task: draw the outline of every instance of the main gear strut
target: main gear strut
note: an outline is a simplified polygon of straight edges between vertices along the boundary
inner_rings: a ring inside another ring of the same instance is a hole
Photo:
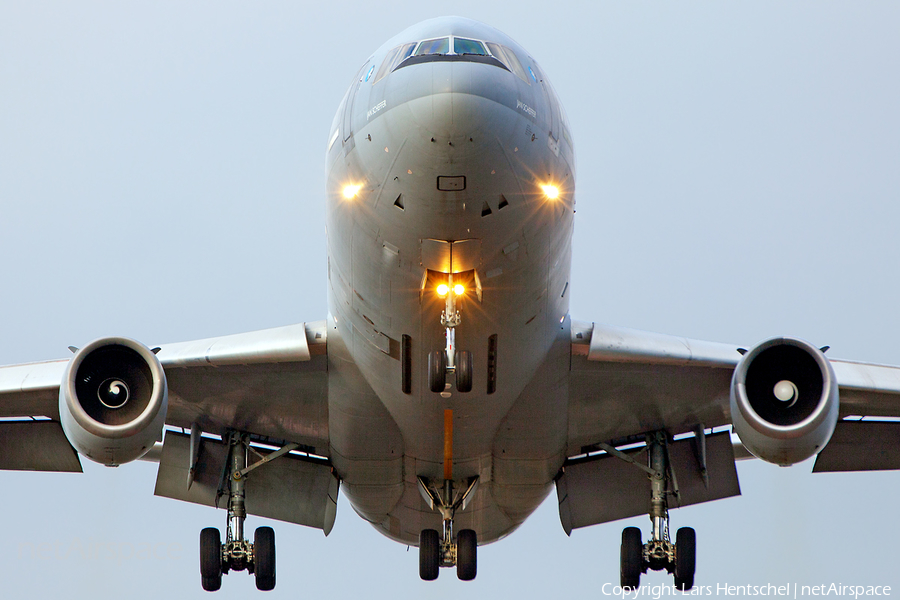
[[[460,530],[454,539],[453,519],[457,511],[465,509],[473,497],[478,485],[478,477],[471,477],[459,486],[451,479],[444,479],[440,488],[426,478],[418,477],[418,487],[421,495],[431,509],[441,513],[443,521],[443,534],[441,538],[436,530],[426,529],[421,532],[419,548],[420,556],[420,577],[424,580],[433,580],[437,578],[440,567],[457,567],[457,577],[462,580],[473,580],[477,572],[477,540],[476,531],[469,529]]]
[[[264,591],[272,590],[275,585],[275,543],[274,530],[270,527],[260,527],[256,529],[253,544],[244,538],[244,524],[247,514],[245,504],[245,478],[251,471],[297,448],[297,444],[289,444],[248,466],[248,456],[252,449],[249,442],[249,435],[232,431],[228,437],[229,450],[227,459],[226,478],[220,491],[220,495],[228,494],[226,538],[223,545],[218,528],[206,528],[201,531],[200,542],[200,564],[202,587],[208,591],[215,591],[221,587],[222,576],[231,570],[240,571],[245,570],[255,575],[257,588]],[[199,429],[192,428],[192,446],[196,445],[198,450],[192,449],[192,455],[199,451]]]
[[[628,589],[638,589],[640,581],[640,575],[648,570],[665,570],[674,575],[675,586],[682,591],[691,589],[694,584],[696,536],[693,528],[681,528],[677,531],[675,544],[671,542],[669,533],[668,493],[678,496],[678,485],[669,458],[667,433],[662,430],[646,434],[649,466],[639,463],[631,456],[621,452],[606,444],[599,445],[605,451],[635,465],[648,473],[650,480],[651,494],[649,516],[651,520],[651,538],[646,544],[642,543],[640,529],[634,526],[623,529],[620,562],[620,582],[622,587]]]

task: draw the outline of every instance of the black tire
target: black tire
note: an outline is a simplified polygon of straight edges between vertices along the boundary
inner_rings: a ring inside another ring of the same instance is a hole
[[[200,565],[201,581],[203,589],[207,591],[216,591],[221,588],[222,572],[222,553],[220,531],[216,528],[203,528],[200,533]]]
[[[463,393],[471,391],[473,384],[473,358],[471,352],[467,351],[457,351],[455,356],[456,360],[456,385],[457,391]]]
[[[276,578],[276,568],[275,537],[274,530],[270,527],[260,527],[255,530],[254,541],[254,571],[257,590],[270,591],[275,588]]]
[[[690,590],[694,585],[694,580],[696,561],[696,534],[694,529],[689,527],[678,529],[676,534],[675,565],[674,573],[675,587],[682,591]]]
[[[430,390],[435,393],[439,393],[444,391],[446,384],[446,355],[444,351],[436,350],[428,354],[428,369],[429,371],[428,378]]]
[[[425,529],[420,533],[419,544],[419,555],[420,563],[419,568],[421,580],[432,581],[438,578],[440,563],[440,541],[438,531],[431,529]]]
[[[201,582],[202,588],[206,591],[211,592],[218,591],[221,587],[222,579],[221,575],[217,577],[208,578],[206,577],[201,577]]]
[[[469,581],[475,579],[477,572],[477,540],[476,531],[469,529],[464,529],[459,532],[457,540],[457,575],[460,580]]]
[[[640,577],[643,570],[643,548],[642,535],[640,529],[635,527],[628,527],[623,530],[622,539],[620,561],[620,584],[622,588],[633,590],[637,589],[640,584]]]

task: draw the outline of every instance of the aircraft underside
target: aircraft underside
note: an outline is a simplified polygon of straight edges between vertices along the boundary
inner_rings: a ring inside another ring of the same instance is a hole
[[[252,573],[260,590],[275,588],[275,532],[270,526],[244,532],[247,514],[332,531],[341,488],[358,514],[391,540],[418,547],[420,578],[433,581],[445,566],[467,581],[477,575],[477,548],[514,532],[555,488],[564,532],[645,514],[652,522],[647,539],[637,527],[624,528],[620,549],[621,587],[634,590],[647,570],[667,571],[682,591],[694,586],[696,534],[689,526],[670,533],[669,509],[738,495],[736,451],[785,467],[815,457],[817,472],[900,468],[897,419],[900,415],[900,368],[826,358],[828,348],[781,336],[744,348],[571,319],[569,305],[575,206],[575,155],[566,115],[547,77],[526,50],[494,28],[466,19],[446,18],[422,22],[386,42],[361,66],[336,114],[326,148],[327,313],[319,321],[153,347],[122,337],[97,338],[61,360],[0,367],[0,469],[78,472],[82,456],[110,467],[141,459],[159,462],[155,495],[226,510],[225,532],[209,526],[199,534],[202,588],[216,591],[231,570]]]

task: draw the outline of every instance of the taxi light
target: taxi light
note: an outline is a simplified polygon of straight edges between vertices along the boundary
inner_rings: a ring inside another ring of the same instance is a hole
[[[350,199],[355,198],[362,186],[358,185],[348,184],[343,189],[343,195],[346,199]]]
[[[460,284],[455,284],[454,287],[454,291],[455,295],[459,296],[463,294],[465,291],[464,285]]]
[[[557,186],[546,184],[548,185],[542,185],[540,186],[543,192],[548,199],[554,200],[558,198],[560,194],[559,188],[555,187]]]
[[[449,287],[445,284],[444,285],[443,283],[438,285],[437,290],[438,295],[444,297],[442,296],[446,296],[449,291]]]

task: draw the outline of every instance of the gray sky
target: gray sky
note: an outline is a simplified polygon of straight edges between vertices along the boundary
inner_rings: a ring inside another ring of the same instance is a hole
[[[532,2],[321,2],[16,2],[0,0],[0,350],[0,364],[65,357],[67,348],[103,335],[128,335],[153,345],[325,318],[324,149],[333,113],[358,66],[388,37],[417,21],[450,12],[487,22],[511,35],[532,52],[553,82],[569,114],[578,160],[576,236],[571,310],[572,317],[744,345],[781,333],[804,337],[841,357],[900,365],[900,320],[897,316],[900,203],[900,6],[892,2]],[[196,545],[200,527],[224,525],[225,512],[152,497],[156,466],[141,463],[108,470],[86,461],[84,476],[2,472],[5,519],[0,550],[2,588],[16,596],[84,598],[201,596]],[[900,528],[895,516],[900,480],[896,473],[810,475],[810,463],[787,469],[746,461],[739,465],[743,497],[673,511],[673,527],[692,525],[698,532],[698,585],[770,583],[900,585],[891,548]],[[342,500],[333,534],[278,523],[278,588],[267,597],[491,597],[602,596],[602,584],[618,582],[618,547],[622,526],[649,526],[646,517],[583,529],[566,538],[559,523],[554,494],[516,534],[480,550],[478,579],[464,585],[447,569],[433,585],[418,581],[416,552],[379,536]],[[220,598],[254,590],[251,576],[227,575]],[[652,575],[644,583],[671,583],[671,577]]]

